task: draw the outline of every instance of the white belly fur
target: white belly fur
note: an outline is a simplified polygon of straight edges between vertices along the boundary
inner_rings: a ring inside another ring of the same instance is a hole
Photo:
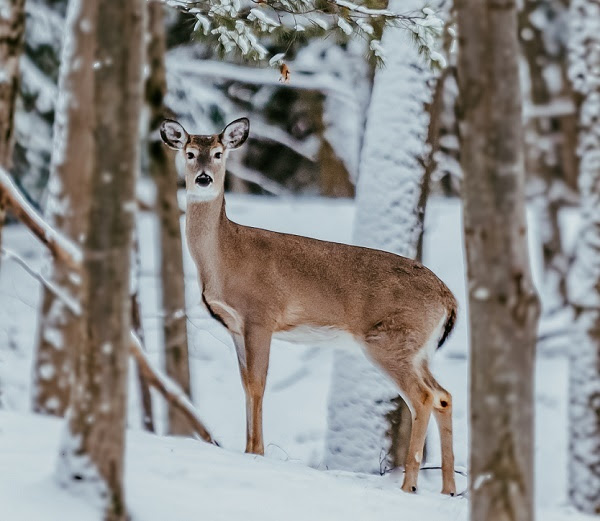
[[[339,349],[350,349],[355,348],[359,344],[355,337],[345,330],[329,327],[300,326],[291,330],[278,332],[273,335],[274,339],[292,343],[299,343],[311,346],[320,346]]]

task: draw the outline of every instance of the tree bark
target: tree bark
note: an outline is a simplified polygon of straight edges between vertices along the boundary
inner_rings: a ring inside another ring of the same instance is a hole
[[[19,58],[22,52],[23,46],[25,23],[24,0],[5,0],[0,18],[0,165],[8,171],[12,166],[12,159],[14,144],[14,115],[19,82]],[[0,197],[0,247],[2,243],[2,231],[5,219],[5,204]]]
[[[599,159],[600,141],[600,121],[599,117],[600,97],[600,0],[572,0],[570,8],[569,70],[574,89],[582,97],[579,112],[579,142],[578,151],[580,159],[579,184],[581,195],[581,229],[577,246],[575,262],[569,277],[569,296],[576,312],[575,337],[572,345],[570,365],[570,389],[569,476],[568,483],[570,500],[577,509],[590,514],[600,513],[600,382],[600,265],[598,261],[600,253],[600,163]]]
[[[164,7],[162,2],[150,1],[148,5],[149,19],[149,30],[148,61],[150,68],[150,74],[146,83],[146,100],[150,109],[149,169],[157,188],[156,208],[160,233],[160,248],[159,248],[165,358],[166,373],[178,383],[189,397],[191,390],[185,303],[185,295],[182,240],[180,222],[180,212],[177,200],[177,174],[174,161],[158,136],[158,129],[165,116],[164,98],[167,90],[165,66],[165,48]],[[177,435],[192,435],[189,424],[176,408],[169,406],[168,417],[169,433]]]
[[[127,393],[127,365],[130,342],[131,318],[129,283],[134,219],[136,204],[134,189],[139,160],[139,120],[142,96],[143,23],[145,8],[144,0],[100,0],[96,2],[71,2],[69,6],[70,29],[95,30],[94,55],[92,61],[80,62],[76,53],[70,67],[93,68],[92,100],[89,118],[78,131],[93,137],[90,153],[87,157],[91,170],[89,191],[90,207],[87,213],[87,231],[83,243],[83,258],[81,302],[83,313],[83,336],[74,358],[74,374],[69,413],[59,459],[59,479],[63,485],[73,488],[83,485],[88,492],[93,488],[104,505],[104,519],[108,521],[123,521],[127,518],[123,482]],[[80,11],[90,8],[90,17],[79,18]],[[77,148],[66,151],[74,155],[83,152]]]
[[[471,432],[470,473],[471,519],[479,521],[530,521],[534,518],[533,499],[533,388],[535,343],[539,305],[530,274],[526,232],[521,107],[518,62],[517,15],[515,2],[510,0],[460,0],[456,2],[459,38],[458,74],[460,93],[460,116],[461,162],[464,174],[464,220],[468,276],[471,355]]]
[[[56,229],[80,246],[86,231],[86,217],[89,205],[89,186],[93,165],[90,159],[93,150],[94,94],[94,71],[92,66],[73,66],[75,59],[85,64],[93,64],[95,59],[95,18],[97,10],[97,1],[82,4],[76,20],[70,19],[62,55],[59,82],[59,90],[54,127],[53,150],[48,187],[47,221]],[[35,412],[63,416],[69,404],[73,352],[82,342],[82,318],[69,311],[62,300],[44,287],[33,374],[33,408]],[[53,261],[49,278],[52,284],[76,299],[80,299],[81,283],[81,266]],[[90,20],[90,28],[85,24],[83,20]]]

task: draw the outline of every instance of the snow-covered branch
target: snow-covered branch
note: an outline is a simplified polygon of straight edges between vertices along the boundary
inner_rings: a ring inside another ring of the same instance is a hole
[[[335,32],[342,37],[360,37],[367,40],[371,54],[377,59],[384,60],[383,50],[379,43],[379,36],[384,25],[396,25],[412,33],[419,52],[432,62],[445,66],[444,58],[439,52],[438,36],[442,33],[444,24],[434,11],[428,8],[413,12],[405,13],[394,12],[388,9],[374,9],[346,0],[326,0],[322,3],[311,0],[217,0],[210,2],[202,2],[195,0],[161,0],[166,4],[194,16],[197,20],[193,31],[215,41],[226,53],[237,52],[247,59],[265,60],[269,53],[259,40],[273,35],[294,38],[301,33],[303,37],[323,37]],[[279,65],[286,54],[278,54],[276,60],[270,59],[269,65]]]
[[[0,198],[8,209],[31,230],[41,242],[46,245],[54,257],[64,263],[73,268],[78,267],[82,261],[82,256],[81,249],[70,240],[49,225],[26,200],[18,189],[5,169],[0,168]]]
[[[15,252],[2,247],[0,249],[0,253],[3,258],[13,261],[18,264],[29,274],[36,279],[61,301],[65,304],[70,311],[77,316],[81,315],[81,309],[78,301],[70,296],[63,290],[44,277],[41,273],[35,270],[28,265],[26,261]]]
[[[259,85],[282,86],[275,74],[271,71],[259,68],[254,68],[212,60],[191,60],[185,49],[180,50],[176,49],[170,52],[167,59],[167,69],[169,76],[174,74],[190,76],[213,77]],[[303,73],[299,71],[294,71],[294,81],[289,88],[318,91],[335,94],[350,101],[354,100],[352,94],[348,92],[348,86],[334,79],[330,74],[320,73]]]
[[[167,401],[181,411],[193,429],[204,441],[218,445],[202,422],[195,408],[183,390],[171,379],[154,369],[143,350],[138,336],[132,331],[130,348],[131,354],[135,359],[141,372],[148,383],[150,385],[160,392]]]

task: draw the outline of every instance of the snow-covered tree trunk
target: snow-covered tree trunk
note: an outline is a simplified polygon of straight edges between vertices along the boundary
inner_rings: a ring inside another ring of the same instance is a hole
[[[6,169],[11,169],[14,141],[14,119],[16,99],[19,81],[19,58],[22,52],[24,32],[25,17],[24,6],[25,0],[0,0],[0,165]],[[0,247],[2,243],[2,230],[5,218],[5,211],[3,203],[0,198]]]
[[[389,251],[412,258],[416,256],[421,223],[418,207],[428,151],[427,139],[430,118],[426,107],[431,101],[435,74],[423,60],[406,31],[390,27],[384,30],[382,45],[386,54],[386,66],[376,71],[371,99],[367,115],[367,124],[360,163],[356,195],[357,208],[353,240],[360,245]],[[327,467],[367,472],[377,472],[402,463],[401,447],[390,458],[388,454],[392,445],[388,439],[389,425],[386,417],[391,407],[390,399],[398,396],[397,388],[358,353],[336,352],[330,396],[326,463]],[[391,0],[389,10],[403,12],[422,9],[426,4],[421,0],[401,1]],[[408,408],[404,405],[404,419],[408,418]]]
[[[582,226],[577,247],[575,263],[569,278],[569,297],[577,313],[576,328],[576,340],[572,343],[570,375],[570,388],[569,493],[571,501],[578,509],[591,514],[600,514],[600,395],[600,143],[600,0],[572,0],[570,8],[570,40],[569,44],[570,74],[574,89],[582,97],[579,112],[579,140],[578,153],[580,157],[579,185],[581,194]]]
[[[164,98],[167,90],[165,63],[166,40],[164,22],[163,3],[158,1],[149,1],[148,6],[149,18],[148,22],[149,32],[148,56],[149,76],[146,82],[146,101],[150,110],[149,168],[157,189],[156,209],[160,234],[159,249],[163,322],[166,373],[190,396],[190,375],[186,318],[182,240],[180,222],[180,211],[177,199],[177,174],[174,161],[159,137],[158,129],[165,116]],[[192,435],[189,424],[178,410],[169,406],[168,432],[177,435]]]
[[[527,67],[525,102],[529,109],[525,111],[525,166],[527,180],[540,187],[536,201],[538,225],[541,232],[544,272],[544,312],[552,312],[566,306],[566,286],[565,279],[569,261],[562,249],[561,232],[559,224],[559,212],[566,199],[560,196],[568,175],[560,158],[569,152],[565,134],[571,130],[564,117],[559,117],[554,107],[565,101],[565,95],[570,93],[564,73],[566,66],[566,50],[560,35],[564,22],[566,8],[561,1],[526,0],[519,12],[519,31],[521,46]]]
[[[491,521],[530,521],[534,518],[533,503],[533,389],[535,344],[539,305],[530,275],[525,214],[524,170],[516,3],[510,2],[460,0],[456,2],[459,39],[458,74],[460,94],[460,116],[461,160],[463,172],[464,218],[469,296],[471,377],[470,382],[470,424],[471,428],[470,475],[471,519]]]
[[[82,340],[74,353],[74,374],[69,411],[60,451],[58,478],[62,485],[93,497],[103,509],[103,518],[108,521],[123,521],[127,518],[123,482],[127,394],[128,355],[131,337],[130,273],[134,217],[136,209],[135,181],[139,163],[139,122],[143,85],[142,77],[144,18],[146,6],[144,0],[71,0],[69,7],[69,28],[97,35],[91,42],[95,51],[92,61],[85,61],[75,52],[68,64],[69,68],[93,68],[92,102],[89,107],[78,104],[82,111],[89,111],[89,116],[78,129],[83,138],[93,141],[87,147],[64,150],[67,155],[85,154],[90,176],[89,188],[90,208],[87,214],[87,232],[83,241],[83,265],[81,283],[81,305],[84,323]],[[82,18],[83,9],[89,14]]]
[[[75,5],[71,7],[62,54],[59,81],[59,94],[56,107],[51,171],[48,186],[46,217],[50,224],[76,243],[81,244],[86,232],[86,217],[89,204],[89,183],[93,166],[90,160],[93,148],[93,137],[90,125],[94,117],[94,71],[92,67],[73,66],[73,63],[95,63],[95,23],[96,1],[83,4],[78,11]],[[33,408],[36,412],[63,416],[68,406],[70,393],[71,362],[75,352],[82,342],[82,317],[74,315],[61,299],[45,287],[43,292],[36,353],[33,370]],[[48,279],[57,287],[76,298],[80,296],[81,270],[53,261]]]

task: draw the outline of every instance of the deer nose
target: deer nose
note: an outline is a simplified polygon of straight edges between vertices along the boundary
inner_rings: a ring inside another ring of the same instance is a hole
[[[210,185],[213,181],[213,179],[204,171],[203,171],[195,178],[195,183],[201,187],[206,187]]]

